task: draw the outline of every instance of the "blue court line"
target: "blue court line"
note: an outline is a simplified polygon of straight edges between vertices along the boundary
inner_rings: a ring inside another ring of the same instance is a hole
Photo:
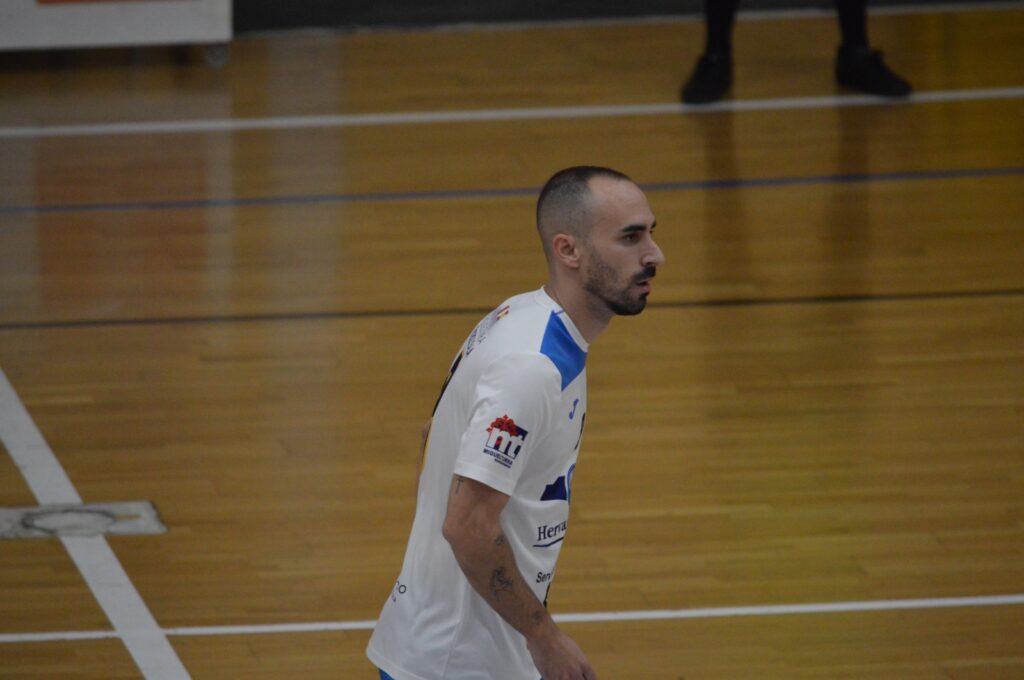
[[[513,197],[535,197],[540,187],[520,187],[504,189],[469,189],[461,190],[323,194],[158,201],[35,205],[20,206],[16,205],[0,206],[0,215],[59,214],[98,212],[154,211],[243,207],[256,206],[294,206],[369,202],[390,203],[417,201],[462,200]],[[892,172],[755,178],[741,178],[644,183],[639,186],[646,192],[702,191],[728,189],[780,187],[901,181],[917,181],[1018,176],[1024,175],[1024,166]]]
[[[284,311],[271,311],[260,314],[160,317],[93,318],[53,320],[0,321],[0,333],[7,332],[86,328],[155,326],[160,325],[199,325],[298,322],[348,320],[374,318],[425,318],[449,316],[461,316],[482,317],[494,308],[468,306],[447,308],[380,308],[364,310]],[[762,297],[681,300],[649,303],[647,309],[707,309],[737,307],[757,307],[848,304],[1010,298],[1024,298],[1024,288],[1005,288],[1001,289],[917,291],[879,293],[816,295],[781,297]]]

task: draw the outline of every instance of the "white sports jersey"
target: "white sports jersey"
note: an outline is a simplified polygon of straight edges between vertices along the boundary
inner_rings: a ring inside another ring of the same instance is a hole
[[[586,418],[586,342],[559,305],[541,289],[508,299],[479,323],[459,351],[435,408],[419,486],[416,513],[401,573],[386,602],[368,648],[368,658],[396,680],[537,680],[539,676],[522,636],[506,623],[470,585],[441,532],[453,473],[477,480],[510,496],[500,521],[523,577],[541,601],[545,601],[568,523],[570,487]]]

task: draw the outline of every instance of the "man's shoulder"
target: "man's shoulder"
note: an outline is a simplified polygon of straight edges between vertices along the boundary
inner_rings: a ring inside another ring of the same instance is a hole
[[[515,295],[502,302],[480,321],[473,330],[466,342],[465,353],[469,355],[478,352],[495,356],[511,352],[520,352],[539,351],[541,341],[551,310],[544,307],[536,292]]]
[[[542,288],[534,291],[525,292],[509,298],[500,304],[492,313],[503,319],[510,319],[513,323],[508,324],[509,327],[523,325],[535,324],[539,327],[546,323],[547,318],[556,308],[544,293]]]
[[[585,370],[586,351],[574,338],[568,324],[563,320],[564,312],[554,304],[542,289],[508,298],[477,326],[466,345],[466,355],[479,351],[478,360],[488,365],[497,361],[504,367],[520,366],[520,370],[528,370],[539,378],[554,371],[558,374],[562,390]]]

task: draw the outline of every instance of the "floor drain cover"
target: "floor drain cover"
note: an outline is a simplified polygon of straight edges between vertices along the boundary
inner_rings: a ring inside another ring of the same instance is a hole
[[[148,501],[135,502],[46,505],[32,507],[0,508],[0,539],[44,538],[58,536],[88,537],[108,534],[115,535],[132,535],[166,533],[166,528],[161,521],[155,507]]]

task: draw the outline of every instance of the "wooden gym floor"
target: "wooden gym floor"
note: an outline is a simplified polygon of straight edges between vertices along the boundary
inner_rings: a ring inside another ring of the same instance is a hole
[[[742,20],[736,30],[736,85],[726,106],[698,112],[672,106],[701,45],[701,24],[683,21],[343,35],[301,34],[239,39],[224,70],[175,61],[166,50],[81,52],[63,60],[7,55],[0,59],[0,411],[0,507],[31,506],[78,494],[83,502],[152,500],[170,531],[159,536],[0,541],[0,678],[154,678],[372,678],[362,648],[399,567],[411,516],[419,435],[454,351],[480,315],[507,296],[540,286],[544,270],[531,219],[536,190],[553,171],[592,162],[625,170],[647,189],[667,259],[645,314],[616,321],[590,352],[591,409],[552,606],[604,678],[985,680],[1024,678],[1024,23],[1024,7],[874,14],[872,40],[917,89],[909,103],[885,104],[837,90],[830,77],[837,30],[832,15]]]

